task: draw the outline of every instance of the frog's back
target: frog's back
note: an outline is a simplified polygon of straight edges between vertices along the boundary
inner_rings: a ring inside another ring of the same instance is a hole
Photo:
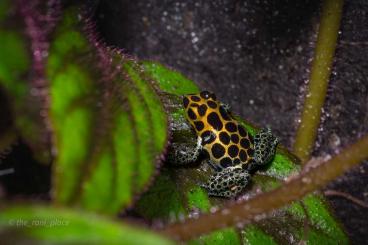
[[[198,94],[186,95],[183,100],[187,118],[190,123],[195,130],[198,136],[202,137],[203,147],[208,153],[210,158],[213,162],[218,164],[223,168],[234,166],[241,164],[245,166],[251,161],[254,153],[254,142],[252,136],[246,131],[244,127],[237,122],[224,108],[216,99],[214,95],[205,91]]]

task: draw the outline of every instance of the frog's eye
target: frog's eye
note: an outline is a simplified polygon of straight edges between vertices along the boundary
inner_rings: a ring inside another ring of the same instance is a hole
[[[211,98],[212,100],[216,100],[216,97],[214,93],[211,93],[207,91],[202,91],[200,94],[200,96],[204,99],[209,99]]]
[[[210,97],[210,93],[207,91],[202,91],[200,94],[200,96],[204,99],[208,99]]]
[[[207,91],[202,91],[200,94],[200,96],[204,99],[208,99],[213,98],[211,99],[216,100],[216,98],[215,94],[211,93]]]

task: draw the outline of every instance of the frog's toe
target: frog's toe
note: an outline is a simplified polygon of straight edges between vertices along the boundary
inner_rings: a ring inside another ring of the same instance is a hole
[[[231,110],[231,106],[229,104],[225,103],[223,103],[219,104],[223,107],[223,109],[227,111],[228,112],[232,111]]]

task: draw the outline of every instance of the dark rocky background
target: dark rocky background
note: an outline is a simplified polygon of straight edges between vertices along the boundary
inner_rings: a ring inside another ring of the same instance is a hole
[[[96,5],[95,16],[101,36],[110,45],[116,46],[139,58],[156,60],[181,72],[198,83],[201,88],[215,92],[220,99],[230,104],[233,111],[261,126],[269,125],[281,139],[281,143],[291,148],[297,125],[314,50],[321,6],[320,1],[268,0],[247,1],[233,0],[194,1],[178,0],[174,1],[162,0],[122,0],[110,1],[105,0]],[[321,124],[317,145],[314,156],[324,156],[334,154],[368,132],[368,8],[368,1],[357,1],[351,0],[345,2],[342,22],[335,62]],[[330,195],[329,200],[337,217],[341,220],[354,244],[362,244],[368,241],[368,209],[357,205],[346,199]],[[344,191],[368,203],[368,166],[366,162],[329,185],[326,189]]]

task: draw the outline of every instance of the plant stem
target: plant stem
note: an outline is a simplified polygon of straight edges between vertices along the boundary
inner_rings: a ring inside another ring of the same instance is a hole
[[[310,157],[315,141],[317,135],[317,131],[320,123],[321,111],[325,100],[328,83],[332,68],[334,54],[336,46],[343,4],[343,0],[325,0],[323,4],[322,13],[314,58],[311,70],[310,79],[307,92],[304,103],[304,106],[301,118],[301,122],[297,131],[293,152],[305,163]]]
[[[188,240],[221,228],[235,225],[240,222],[250,221],[255,218],[268,213],[275,209],[282,207],[294,201],[300,200],[305,195],[322,187],[355,165],[368,158],[368,135],[354,144],[345,149],[340,153],[329,160],[317,166],[312,168],[287,181],[280,187],[269,192],[258,195],[251,199],[242,201],[237,203],[232,203],[215,212],[201,215],[195,219],[189,219],[183,223],[178,223],[167,226],[162,233],[178,240]]]

